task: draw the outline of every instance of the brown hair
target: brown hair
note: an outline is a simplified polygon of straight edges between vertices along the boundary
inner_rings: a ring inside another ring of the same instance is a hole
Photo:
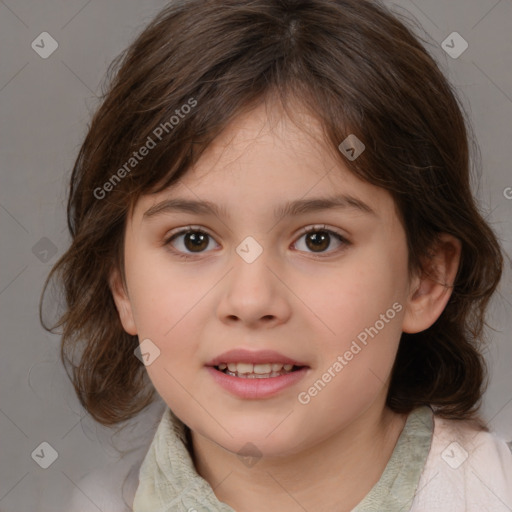
[[[404,21],[376,2],[357,0],[176,0],[166,7],[109,69],[109,85],[76,160],[71,179],[67,216],[72,245],[56,264],[47,278],[57,277],[65,290],[66,310],[52,328],[62,327],[61,361],[72,366],[72,381],[81,403],[96,420],[107,426],[129,419],[152,402],[155,393],[142,363],[133,355],[139,341],[123,331],[107,281],[113,267],[123,271],[124,224],[139,196],[158,191],[178,181],[234,116],[270,97],[278,97],[284,107],[295,97],[318,118],[331,147],[355,175],[390,192],[403,223],[408,241],[410,273],[422,270],[438,234],[445,231],[462,241],[461,262],[449,303],[437,321],[424,332],[402,335],[387,400],[388,407],[399,413],[427,403],[443,418],[476,419],[487,373],[481,352],[485,310],[502,274],[502,255],[497,239],[479,212],[471,191],[468,133],[462,106],[437,65]],[[351,133],[365,143],[366,149],[355,161],[347,161],[336,148]],[[132,155],[151,140],[156,145],[140,160]],[[82,348],[77,362],[70,356]]]

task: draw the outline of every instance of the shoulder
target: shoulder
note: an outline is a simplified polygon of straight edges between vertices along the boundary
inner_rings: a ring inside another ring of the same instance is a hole
[[[475,427],[473,423],[467,421],[449,420],[434,416],[434,432],[432,444],[433,455],[440,455],[445,462],[451,458],[457,458],[449,466],[461,466],[467,461],[474,464],[478,462],[499,463],[502,469],[506,469],[508,478],[512,478],[512,449],[508,443],[493,432],[489,432]]]
[[[468,512],[503,511],[512,511],[512,452],[508,443],[495,434],[478,429],[472,422],[444,419],[434,415],[434,428],[431,447],[418,487],[411,512],[419,512],[425,510],[437,512],[463,509]]]
[[[117,512],[132,512],[133,501],[139,482],[139,474],[140,468],[150,446],[159,422],[167,406],[161,399],[156,399],[143,413],[134,420],[129,431],[123,434],[128,437],[122,437],[118,440],[124,447],[130,449],[120,459],[91,470],[75,483],[70,500],[65,509],[68,512]]]
[[[132,460],[113,463],[106,466],[92,470],[80,479],[73,491],[70,502],[67,508],[68,512],[95,512],[99,510],[113,512],[131,512],[133,500],[138,484],[138,475],[142,460]]]

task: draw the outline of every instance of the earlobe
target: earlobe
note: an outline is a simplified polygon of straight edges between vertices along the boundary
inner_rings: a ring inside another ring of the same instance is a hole
[[[416,333],[428,329],[440,317],[448,302],[452,292],[454,282],[458,271],[461,253],[461,244],[458,239],[450,235],[444,233],[439,235],[435,248],[430,259],[425,265],[423,276],[417,276],[414,280],[405,310],[402,328],[403,332],[410,333]]]
[[[109,286],[122,324],[124,329],[128,334],[135,335],[137,334],[137,329],[135,323],[131,302],[124,284],[121,278],[119,270],[115,268],[112,272],[109,279]]]

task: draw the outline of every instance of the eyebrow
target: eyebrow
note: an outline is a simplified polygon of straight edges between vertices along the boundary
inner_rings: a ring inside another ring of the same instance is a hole
[[[335,209],[354,209],[378,217],[375,211],[368,205],[359,199],[349,195],[344,194],[331,197],[323,197],[297,200],[288,202],[278,207],[274,210],[274,215],[275,219],[307,213]],[[171,198],[158,203],[147,210],[143,215],[143,219],[155,218],[154,217],[175,212],[180,212],[196,214],[211,214],[221,217],[229,217],[225,207],[208,201],[200,201],[182,198]]]

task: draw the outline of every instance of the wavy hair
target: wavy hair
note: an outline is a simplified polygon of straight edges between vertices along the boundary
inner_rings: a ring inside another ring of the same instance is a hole
[[[471,191],[470,128],[461,101],[422,42],[428,44],[409,27],[407,19],[372,0],[184,0],[171,2],[113,63],[107,75],[108,83],[75,162],[71,178],[67,213],[72,245],[53,267],[44,288],[55,278],[66,299],[66,310],[50,328],[62,332],[61,357],[83,407],[99,422],[109,426],[131,418],[153,401],[155,392],[140,361],[133,355],[139,340],[123,331],[108,283],[111,270],[118,267],[123,275],[123,250],[125,222],[140,195],[160,191],[179,180],[234,117],[269,97],[278,98],[286,109],[291,98],[297,99],[319,119],[327,142],[349,170],[362,179],[391,193],[406,232],[409,255],[409,272],[423,272],[439,233],[449,233],[462,242],[461,261],[449,302],[438,320],[423,333],[402,334],[386,403],[393,411],[405,413],[427,403],[443,418],[476,419],[487,375],[483,352],[486,307],[501,277],[503,257],[497,238],[481,213]],[[353,162],[345,160],[336,148],[351,133],[366,143],[366,150]],[[130,160],[150,139],[156,143],[143,159]],[[196,102],[176,124],[172,119]]]

